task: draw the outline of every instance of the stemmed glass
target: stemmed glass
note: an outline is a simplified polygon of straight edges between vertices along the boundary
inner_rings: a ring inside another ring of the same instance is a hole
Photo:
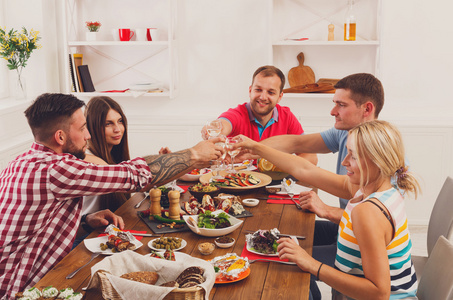
[[[208,136],[208,140],[219,136],[221,132],[222,128],[222,124],[220,120],[216,120],[212,121],[208,121],[206,124],[206,128]],[[220,160],[216,160],[211,168],[213,174],[212,179],[223,179],[223,178],[220,174],[221,162]],[[223,146],[224,143],[218,142],[220,143],[215,143],[218,145]]]
[[[209,137],[208,139],[216,137],[220,135],[222,128],[222,124],[220,120],[212,120],[214,121],[209,121],[206,123],[206,127],[207,133]]]
[[[231,158],[231,166],[229,172],[230,173],[237,173],[237,172],[234,168],[234,157],[238,155],[240,151],[240,148],[233,150],[232,149],[232,145],[238,143],[239,141],[236,137],[230,138],[232,137],[228,138],[227,138],[225,142],[225,148],[228,152]]]

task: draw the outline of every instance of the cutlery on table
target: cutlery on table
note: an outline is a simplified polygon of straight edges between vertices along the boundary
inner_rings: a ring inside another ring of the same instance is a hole
[[[100,252],[93,252],[93,253],[90,260],[85,264],[74,271],[66,276],[66,279],[69,279],[73,278],[75,274],[79,272],[79,271],[90,263],[98,256],[102,253]]]
[[[297,264],[293,262],[289,262],[277,260],[263,259],[253,259],[248,261],[250,264],[255,262],[258,261],[275,262],[283,264],[295,265]]]
[[[131,232],[132,235],[135,236],[151,237],[160,237],[161,235],[162,234],[157,234],[141,233],[133,233]]]
[[[138,203],[133,207],[138,208],[139,208],[144,201],[149,197],[149,192],[144,192],[145,197]]]
[[[296,237],[297,239],[301,239],[303,240],[307,238],[304,236],[293,235],[287,234],[279,234],[279,236],[286,237]],[[246,233],[254,233],[257,231],[245,230],[243,231]]]
[[[294,195],[294,193],[292,192],[288,192],[289,197],[290,195],[290,200],[296,205],[297,209],[302,210],[302,209],[299,203],[295,202],[297,201],[293,199]]]

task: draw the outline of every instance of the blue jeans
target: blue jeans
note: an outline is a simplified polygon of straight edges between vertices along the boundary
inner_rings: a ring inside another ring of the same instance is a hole
[[[319,220],[315,222],[315,225],[313,247],[313,258],[329,266],[334,267],[335,260],[337,247],[338,225],[332,222],[328,221],[323,221]],[[314,300],[318,300],[321,299],[321,294],[317,285],[315,276],[311,274],[310,283],[310,293]]]

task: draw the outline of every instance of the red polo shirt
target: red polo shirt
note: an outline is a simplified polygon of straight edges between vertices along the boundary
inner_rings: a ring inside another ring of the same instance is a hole
[[[275,106],[272,117],[264,127],[258,122],[251,111],[250,104],[247,102],[229,110],[221,114],[219,118],[223,118],[229,121],[232,126],[232,130],[229,136],[231,137],[242,134],[256,141],[260,141],[272,136],[288,134],[303,134],[304,132],[300,123],[288,107],[277,105]]]

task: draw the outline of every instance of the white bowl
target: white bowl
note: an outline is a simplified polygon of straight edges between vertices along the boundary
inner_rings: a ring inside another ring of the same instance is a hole
[[[226,235],[234,231],[238,228],[240,227],[243,222],[243,221],[229,215],[229,220],[231,224],[231,226],[226,228],[216,229],[199,228],[200,233],[199,234],[199,235],[211,237],[218,237],[224,235]],[[196,229],[189,221],[188,223],[188,218],[191,217],[195,220],[196,223],[198,223],[198,215],[183,215],[184,220],[185,220],[188,227],[195,233],[196,233]],[[217,210],[213,212],[214,215],[218,215],[220,213],[225,211],[222,210]]]
[[[233,246],[235,242],[235,240],[233,237],[233,241],[229,243],[219,243],[216,238],[214,241],[215,243],[219,248],[229,248]]]
[[[247,198],[242,200],[242,204],[249,207],[253,207],[258,205],[259,204],[259,200],[254,198]]]
[[[210,172],[211,172],[211,170],[207,168],[203,168],[205,169],[200,169],[200,174],[194,175],[196,174],[193,174],[187,173],[180,177],[180,180],[187,181],[198,181],[201,176]]]

